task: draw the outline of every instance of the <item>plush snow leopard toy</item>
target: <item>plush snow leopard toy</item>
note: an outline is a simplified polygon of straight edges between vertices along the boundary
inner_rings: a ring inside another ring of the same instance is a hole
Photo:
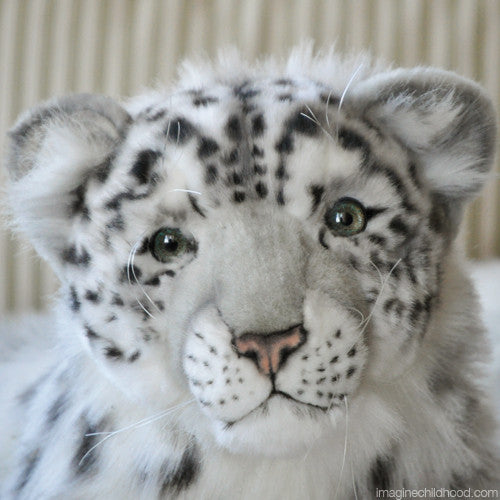
[[[4,499],[372,499],[386,488],[499,488],[500,465],[494,445],[495,423],[482,388],[482,365],[488,352],[475,295],[454,242],[465,203],[477,193],[490,170],[496,137],[492,104],[477,85],[451,73],[433,69],[385,70],[364,61],[341,61],[332,54],[314,58],[308,50],[294,52],[287,63],[270,62],[252,67],[230,58],[215,65],[186,66],[177,87],[169,92],[153,92],[125,105],[101,96],[77,95],[50,101],[26,113],[12,130],[8,166],[10,174],[9,199],[15,223],[53,267],[62,284],[55,322],[33,334],[13,331],[2,349],[1,449]]]

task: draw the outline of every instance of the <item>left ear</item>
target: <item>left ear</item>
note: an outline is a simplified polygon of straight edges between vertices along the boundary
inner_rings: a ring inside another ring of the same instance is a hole
[[[356,85],[350,93],[350,104],[369,121],[388,131],[415,154],[417,161],[435,194],[456,208],[479,191],[486,179],[494,158],[496,134],[496,121],[492,103],[480,86],[451,72],[428,68],[416,68],[411,70],[396,70],[374,76]]]

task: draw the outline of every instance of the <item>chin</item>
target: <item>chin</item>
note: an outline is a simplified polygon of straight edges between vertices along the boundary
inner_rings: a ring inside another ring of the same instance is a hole
[[[218,421],[213,421],[213,429],[216,441],[221,446],[232,453],[272,457],[293,457],[305,454],[336,428],[335,415],[342,411],[338,407],[328,412],[313,406],[291,401],[279,395],[273,395],[268,400],[244,417],[234,422],[229,423]]]

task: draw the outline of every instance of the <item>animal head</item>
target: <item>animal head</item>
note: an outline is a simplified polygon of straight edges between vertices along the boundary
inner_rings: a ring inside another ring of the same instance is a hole
[[[203,76],[195,70],[173,92],[152,93],[126,106],[106,97],[78,95],[48,101],[23,116],[12,130],[8,166],[11,174],[10,201],[16,224],[53,268],[62,282],[61,301],[66,312],[66,341],[79,340],[101,370],[130,397],[151,408],[163,408],[178,401],[192,401],[190,426],[232,451],[271,454],[293,453],[329,432],[345,411],[347,401],[357,398],[369,384],[395,379],[421,356],[422,345],[439,305],[442,290],[441,267],[446,260],[466,201],[476,194],[487,176],[493,157],[495,128],[491,103],[478,86],[451,73],[429,69],[382,71],[327,60],[299,62],[292,59],[287,68],[213,72]]]

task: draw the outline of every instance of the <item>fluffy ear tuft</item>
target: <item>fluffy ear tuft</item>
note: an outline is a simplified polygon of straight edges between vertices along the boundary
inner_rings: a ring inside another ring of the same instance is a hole
[[[367,120],[384,128],[416,154],[417,159],[434,192],[451,201],[463,201],[477,193],[486,179],[494,157],[496,134],[496,123],[494,110],[491,101],[477,84],[450,72],[427,68],[416,68],[411,70],[395,70],[375,76],[357,85],[351,95],[352,103]]]
[[[79,201],[85,183],[93,173],[102,179],[106,172],[106,166],[119,143],[123,140],[125,130],[130,121],[129,115],[120,105],[110,98],[86,94],[81,94],[51,100],[36,107],[22,115],[10,133],[10,147],[8,152],[7,163],[11,181],[8,187],[8,199],[15,226],[30,238],[41,255],[49,260],[68,242],[73,221],[82,207]]]
[[[91,149],[98,155],[104,150],[109,150],[109,146],[114,144],[122,133],[125,126],[130,119],[125,110],[111,98],[88,94],[77,94],[48,101],[28,111],[19,118],[17,123],[9,133],[11,141],[7,165],[12,180],[18,180],[37,166],[43,149],[47,144],[50,135],[59,130],[62,134],[72,132],[81,143],[87,142]]]

